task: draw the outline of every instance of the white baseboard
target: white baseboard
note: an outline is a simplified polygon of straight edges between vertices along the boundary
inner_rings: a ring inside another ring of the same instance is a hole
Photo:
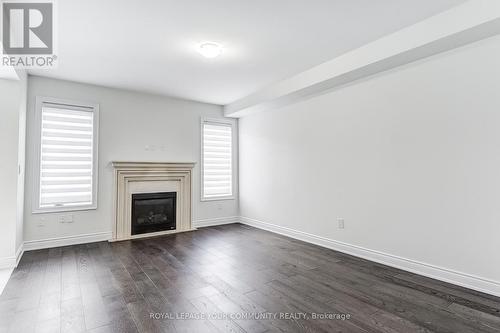
[[[105,241],[109,240],[112,236],[112,232],[100,232],[98,233],[85,234],[79,235],[38,240],[26,241],[24,243],[24,251],[43,249],[64,246]]]
[[[7,284],[14,269],[13,267],[11,268],[0,269],[0,295],[1,295],[4,289]]]
[[[0,258],[0,269],[5,269],[12,268],[16,267],[16,256],[12,256],[10,257],[6,257]]]
[[[23,254],[24,254],[24,243],[20,245],[16,252],[16,259],[15,266],[13,267],[17,267],[18,264],[21,259]]]
[[[240,222],[240,220],[239,216],[232,216],[230,217],[214,218],[208,219],[194,220],[192,223],[194,228],[198,228],[212,226],[228,224],[236,223]]]
[[[417,274],[425,276],[500,297],[500,282],[495,281],[437,266],[420,262],[342,242],[334,240],[297,230],[261,221],[245,217],[232,216],[232,217],[205,219],[193,221],[193,227],[197,228],[241,222],[241,223],[310,243],[390,266]],[[26,241],[16,252],[15,256],[0,259],[0,269],[16,267],[24,251],[103,241],[111,239],[111,232],[96,233],[31,241]]]
[[[112,238],[112,232],[101,232],[99,233],[86,234],[80,235],[37,240],[29,241],[24,242],[24,251],[43,249],[64,246],[104,241],[108,240]],[[193,221],[193,227],[196,228],[219,225],[235,223],[239,222],[239,216],[233,216],[231,217],[216,218],[197,220]]]
[[[0,269],[6,269],[18,267],[17,266],[24,252],[23,244],[22,243],[16,251],[16,255],[9,257],[0,258]]]
[[[428,277],[500,297],[500,282],[490,280],[464,273],[412,260],[346,243],[322,237],[293,229],[280,226],[268,223],[245,217],[240,217],[240,222],[244,224],[269,231],[303,241],[358,257],[369,260]]]

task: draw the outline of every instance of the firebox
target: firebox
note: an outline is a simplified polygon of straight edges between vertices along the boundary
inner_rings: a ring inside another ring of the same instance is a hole
[[[131,234],[133,235],[163,231],[174,230],[176,229],[176,192],[165,192],[161,193],[148,193],[132,194],[132,221]]]

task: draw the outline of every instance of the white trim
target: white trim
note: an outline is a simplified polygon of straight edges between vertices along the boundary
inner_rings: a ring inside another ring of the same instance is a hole
[[[0,269],[5,269],[12,268],[16,267],[16,256],[10,256],[12,257],[8,257],[0,258]]]
[[[112,240],[112,232],[101,232],[99,233],[95,233],[72,236],[53,238],[29,241],[24,242],[24,246],[19,248],[18,253],[26,251],[50,248],[64,246],[89,243]],[[228,217],[194,220],[193,223],[193,229],[199,227],[204,227],[236,223],[240,222],[239,216],[232,216]],[[4,267],[1,265],[2,261],[0,258],[0,269],[4,268],[15,267],[11,265]],[[15,262],[13,256],[12,258],[8,258],[11,262]],[[18,256],[19,260],[22,256]]]
[[[201,117],[200,126],[200,159],[201,163],[200,172],[200,202],[213,201],[232,200],[236,200],[237,196],[236,188],[237,178],[236,174],[237,170],[237,138],[237,129],[234,121],[226,118],[215,118]],[[205,197],[204,192],[204,141],[203,124],[212,124],[230,126],[231,128],[231,195]]]
[[[24,254],[24,243],[22,243],[19,247],[16,252],[16,258],[15,267],[17,267],[21,259],[23,254]]]
[[[214,218],[195,220],[192,222],[194,228],[198,228],[212,226],[229,224],[238,223],[240,220],[239,216],[233,216],[229,217],[226,217]]]
[[[232,216],[228,217],[195,220],[192,222],[194,228],[230,224],[239,222],[251,226],[331,249],[407,271],[456,285],[497,296],[500,296],[500,282],[495,281],[441,267],[436,266],[405,258],[330,239],[293,229],[272,224],[245,217]],[[15,267],[24,251],[103,241],[111,239],[112,232],[102,232],[96,233],[31,241],[27,241],[17,251],[16,256],[0,259],[0,269]]]
[[[14,270],[13,266],[12,268],[8,268],[0,269],[0,295],[2,294]]]
[[[33,214],[50,213],[78,211],[91,210],[96,210],[98,201],[98,174],[99,170],[98,166],[99,128],[99,104],[90,102],[83,102],[71,100],[49,97],[37,96],[35,104],[34,113],[35,126],[32,145],[34,160],[34,166],[32,169],[34,179],[32,193],[32,205],[31,209]],[[62,105],[69,109],[92,111],[94,115],[93,120],[93,130],[92,185],[92,204],[69,207],[39,208],[40,197],[40,164],[41,154],[42,116],[41,118],[43,104]]]
[[[95,233],[53,238],[39,240],[25,241],[24,244],[24,251],[43,249],[57,247],[72,245],[90,243],[110,240],[112,236],[111,230],[107,232],[101,232]]]
[[[232,200],[236,200],[236,196],[234,195],[230,195],[232,196],[218,196],[202,198],[199,200],[203,202],[216,201]]]
[[[22,243],[16,251],[16,255],[8,257],[0,258],[0,269],[16,268],[24,252],[24,248]]]
[[[80,235],[36,240],[24,242],[24,246],[20,247],[17,252],[18,262],[24,252],[25,251],[43,249],[64,246],[89,243],[104,241],[109,241],[112,237],[112,232],[101,232],[97,233],[85,234]],[[193,228],[229,224],[241,222],[239,216],[227,217],[206,219],[202,219],[193,221]],[[3,259],[0,259],[0,269],[14,267],[12,264],[6,266],[2,266],[2,262],[7,259],[8,259],[10,264],[15,262],[15,257]]]
[[[500,282],[487,279],[441,267],[389,254],[334,240],[297,230],[245,217],[240,217],[240,222],[244,224],[283,235],[320,246],[352,255],[358,257],[383,264],[403,270],[435,279],[500,297]]]

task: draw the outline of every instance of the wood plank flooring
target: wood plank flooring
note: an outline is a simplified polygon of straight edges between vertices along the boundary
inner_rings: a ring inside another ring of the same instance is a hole
[[[30,333],[37,332],[308,332],[500,332],[500,299],[350,256],[240,224],[204,228],[193,232],[148,239],[115,243],[103,242],[26,252],[11,277],[0,299],[0,332]],[[312,318],[313,314],[350,315],[344,320],[329,318]],[[261,315],[261,320],[245,320],[244,314]]]

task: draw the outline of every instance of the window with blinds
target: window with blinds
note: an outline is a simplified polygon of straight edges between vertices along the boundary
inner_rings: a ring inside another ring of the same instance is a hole
[[[39,185],[37,193],[38,211],[59,211],[96,208],[96,199],[97,165],[96,161],[97,135],[97,110],[95,106],[76,105],[44,101],[40,103],[38,116],[40,120],[39,167]]]
[[[233,128],[230,123],[221,123],[209,121],[202,121],[202,180],[203,184],[202,188],[202,199],[207,200],[213,199],[228,198],[232,197],[233,193],[233,168],[232,134]]]

